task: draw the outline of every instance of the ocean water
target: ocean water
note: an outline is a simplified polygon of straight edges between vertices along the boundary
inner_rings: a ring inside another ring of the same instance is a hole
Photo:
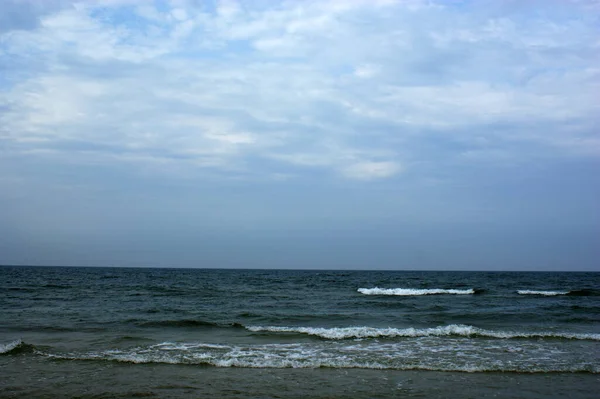
[[[67,397],[90,398],[136,397],[181,398],[197,397],[276,398],[316,397],[325,398],[453,397],[592,398],[600,391],[600,273],[416,272],[402,271],[329,271],[81,268],[53,267],[0,267],[0,397],[43,398]]]

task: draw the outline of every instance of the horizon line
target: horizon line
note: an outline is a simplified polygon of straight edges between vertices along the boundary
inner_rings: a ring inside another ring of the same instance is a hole
[[[181,270],[225,270],[238,271],[245,270],[268,271],[316,271],[365,272],[376,272],[380,271],[395,272],[504,272],[527,273],[600,273],[600,270],[550,270],[546,269],[536,270],[492,269],[488,270],[482,269],[366,269],[358,268],[354,269],[332,268],[276,268],[254,267],[192,267],[176,266],[172,267],[164,266],[117,266],[95,265],[46,265],[38,264],[34,265],[14,264],[0,264],[0,267],[22,267],[41,268],[45,267],[50,268],[70,268],[123,269],[158,269]]]

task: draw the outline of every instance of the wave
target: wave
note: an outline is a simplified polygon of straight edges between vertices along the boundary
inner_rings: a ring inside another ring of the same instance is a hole
[[[56,359],[67,360],[90,360],[113,361],[121,363],[146,364],[168,364],[175,365],[179,364],[209,366],[224,368],[275,368],[279,369],[286,368],[298,368],[309,369],[324,368],[347,369],[374,369],[378,370],[431,371],[462,372],[472,373],[483,372],[508,372],[533,374],[540,373],[589,373],[598,374],[600,370],[592,365],[583,365],[551,367],[522,367],[506,365],[432,365],[392,365],[376,362],[362,362],[358,360],[338,359],[315,359],[311,360],[277,359],[270,358],[266,353],[263,358],[234,358],[212,359],[180,359],[169,357],[154,358],[149,356],[127,355],[120,356],[110,355],[105,357],[89,355],[81,357],[71,357],[55,356]]]
[[[548,296],[552,296],[565,295],[569,294],[570,291],[547,291],[527,290],[519,290],[516,292],[520,295],[531,295]]]
[[[20,339],[19,339],[6,344],[0,344],[0,355],[13,355],[26,352],[33,350],[33,346],[25,343]]]
[[[305,334],[327,339],[337,340],[346,339],[417,337],[435,337],[452,336],[493,338],[504,339],[527,338],[546,338],[600,341],[600,334],[584,333],[536,332],[529,333],[525,332],[497,331],[487,330],[467,325],[450,325],[424,329],[410,328],[401,329],[395,328],[355,327],[321,328],[315,327],[292,327],[270,326],[250,326],[246,327],[249,331],[256,332],[291,333]]]
[[[132,320],[136,325],[143,327],[181,327],[185,328],[202,327],[216,328],[239,327],[244,327],[237,323],[221,324],[202,320],[192,319],[178,319],[176,320],[166,320],[146,321]]]
[[[89,331],[99,331],[103,329],[99,328],[74,328],[61,326],[43,325],[31,325],[27,326],[10,326],[6,328],[18,332],[26,331],[49,332],[53,333],[58,332],[65,332],[84,331],[82,330]]]
[[[43,288],[47,288],[62,289],[70,289],[74,287],[70,285],[56,284],[46,284],[39,287]]]
[[[600,290],[586,289],[583,289],[579,290],[575,290],[569,291],[567,295],[570,296],[600,296]]]
[[[560,296],[564,295],[569,296],[600,296],[600,291],[591,289],[580,289],[582,290],[561,291],[539,290],[519,290],[516,292],[520,295],[528,295],[551,296]]]
[[[582,358],[569,362],[552,361],[548,348],[527,350],[511,350],[510,346],[501,348],[503,352],[510,352],[509,356],[502,359],[496,358],[496,348],[488,348],[485,344],[475,352],[468,346],[459,348],[453,347],[449,352],[448,347],[423,348],[415,347],[415,342],[396,346],[376,344],[364,346],[351,345],[277,344],[239,346],[198,343],[177,343],[165,342],[157,345],[124,349],[117,349],[92,352],[62,354],[38,353],[51,359],[85,361],[103,361],[138,364],[162,363],[222,367],[259,368],[343,368],[450,371],[469,372],[487,372],[494,371],[528,373],[549,372],[577,372],[600,373],[600,368],[592,362]],[[457,349],[469,352],[469,356],[456,356]]]
[[[34,292],[35,290],[34,288],[20,287],[7,287],[5,288],[1,288],[4,290],[9,291],[13,291],[30,292]]]
[[[142,327],[219,327],[216,323],[209,322],[201,320],[187,319],[180,319],[178,320],[168,320],[146,321],[136,321],[136,324]]]
[[[458,289],[424,289],[402,288],[392,288],[388,289],[375,287],[376,288],[358,288],[357,291],[365,295],[385,295],[408,296],[435,295],[445,294],[462,295],[473,295],[482,291],[471,289],[466,289],[462,290]]]

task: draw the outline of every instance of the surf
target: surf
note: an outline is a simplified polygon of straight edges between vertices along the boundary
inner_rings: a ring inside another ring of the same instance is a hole
[[[358,288],[358,292],[365,295],[384,295],[407,296],[439,295],[447,294],[450,295],[471,295],[476,294],[477,291],[471,288],[462,290],[458,289],[443,289],[439,288],[429,289],[397,288],[380,288],[377,287],[373,288]]]
[[[338,340],[349,339],[383,338],[424,337],[443,337],[448,336],[471,337],[479,337],[503,339],[532,338],[544,338],[600,341],[600,334],[586,333],[552,332],[548,331],[536,332],[522,332],[489,330],[467,325],[448,325],[429,328],[380,328],[363,326],[326,328],[320,327],[297,327],[275,326],[250,326],[246,327],[249,331],[256,332],[285,333],[293,333],[310,335],[325,339]]]

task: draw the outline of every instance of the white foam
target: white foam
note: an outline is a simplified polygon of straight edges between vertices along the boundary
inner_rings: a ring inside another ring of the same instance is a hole
[[[231,345],[213,344],[208,344],[204,343],[198,344],[182,343],[162,342],[164,343],[156,344],[149,347],[152,348],[157,348],[161,350],[181,350],[204,349],[231,349]]]
[[[423,289],[401,288],[388,288],[390,289],[374,287],[376,288],[358,288],[357,292],[367,295],[385,295],[408,296],[437,295],[443,294],[464,295],[468,295],[476,293],[473,289],[457,290],[459,289]]]
[[[155,346],[108,350],[97,352],[62,354],[46,354],[46,356],[68,360],[96,360],[135,363],[156,363],[208,365],[218,367],[268,368],[348,368],[479,372],[486,371],[546,372],[557,371],[580,371],[598,373],[600,369],[591,360],[579,357],[569,362],[564,362],[555,357],[551,346],[545,346],[538,343],[519,343],[523,350],[517,351],[506,351],[514,344],[503,341],[496,345],[489,345],[486,341],[475,344],[451,337],[451,342],[424,339],[387,343],[372,342],[366,343],[351,343],[326,341],[307,343],[287,343],[223,347],[217,345],[193,343],[164,343],[161,347]],[[167,350],[165,349],[181,348],[181,350]],[[457,357],[457,352],[463,355]]]
[[[20,339],[19,339],[6,344],[0,344],[0,354],[2,354],[9,353],[23,343],[22,342]]]
[[[521,295],[534,295],[549,296],[566,295],[570,292],[568,291],[546,291],[526,290],[518,290],[517,293]]]
[[[365,326],[329,328],[309,327],[254,326],[248,326],[247,329],[254,332],[273,332],[296,333],[306,334],[328,339],[371,338],[419,337],[444,336],[459,336],[468,337],[475,336],[504,339],[521,338],[557,338],[587,340],[600,340],[600,334],[584,333],[536,332],[530,333],[522,332],[500,331],[487,330],[467,325],[449,325],[430,328],[419,329],[413,328],[398,329],[390,327],[386,328],[364,327]]]

